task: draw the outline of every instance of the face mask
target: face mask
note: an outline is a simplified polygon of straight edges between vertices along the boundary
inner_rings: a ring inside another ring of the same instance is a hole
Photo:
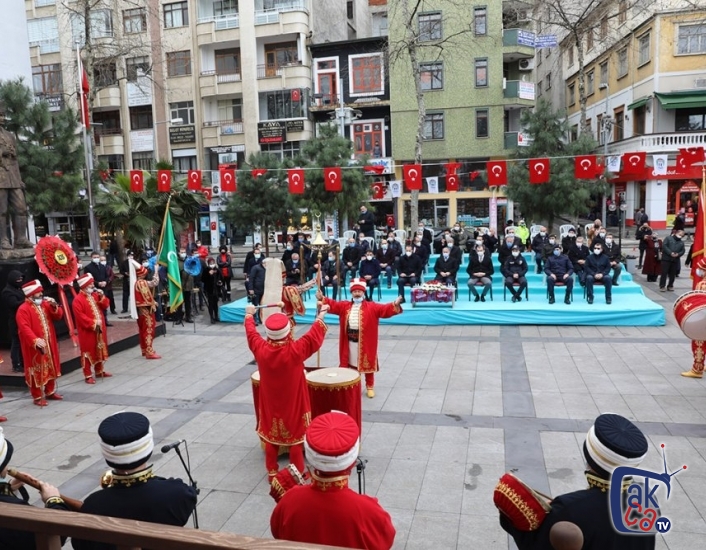
[[[460,231],[460,227],[455,227],[453,228],[456,232]]]
[[[409,257],[412,255],[412,252],[410,251],[406,251],[405,254],[408,258]]]
[[[556,257],[557,256],[560,254],[560,250],[556,249],[558,250],[554,250],[553,253]]]
[[[518,257],[519,256],[519,252],[512,252],[512,256],[514,257]]]
[[[209,269],[214,269],[216,268],[216,264],[212,263],[211,263],[209,264],[208,265]]]
[[[447,253],[445,254],[443,254],[443,257],[446,261],[449,257],[449,254]]]
[[[546,234],[546,232],[540,232],[540,234],[539,232],[540,236],[545,236]]]
[[[424,229],[421,225],[419,228],[418,226],[417,233],[423,233]]]
[[[613,242],[611,238],[606,238],[605,242],[607,243],[605,244],[611,244]]]
[[[387,245],[388,244],[383,244],[381,248],[382,248],[383,252],[384,251],[388,248]]]
[[[455,245],[454,244],[452,240],[448,240],[450,241],[447,241],[447,245],[450,249],[451,248]]]
[[[572,233],[569,233],[569,238],[573,238],[572,239],[576,237],[576,235]]]
[[[100,263],[101,265],[105,266],[107,265],[107,261],[100,261]]]
[[[98,264],[100,262],[99,258],[95,258],[91,260],[93,261],[92,262],[96,264]]]
[[[261,254],[257,253],[258,254],[254,254],[254,258],[259,259],[261,256]]]
[[[605,238],[606,234],[605,232],[600,232],[599,235],[601,238]]]
[[[552,244],[556,243],[555,242],[555,239],[549,239],[549,243]]]
[[[33,301],[36,305],[41,305],[43,301],[43,298],[39,297],[41,298],[34,298]]]
[[[143,262],[142,265],[143,267],[148,268],[149,266],[149,262]]]
[[[506,242],[506,244],[508,248],[512,248],[513,244],[513,241],[508,241],[510,242]]]
[[[179,256],[181,259],[185,259],[186,257],[186,253],[180,253]]]
[[[395,240],[394,237],[388,237],[388,242],[393,242]]]
[[[480,248],[476,250],[479,257],[482,257],[484,253],[484,249],[482,248]]]
[[[355,243],[349,243],[348,246],[350,247],[354,247],[355,245]]]
[[[333,256],[329,256],[328,259],[330,261],[334,261],[335,259],[335,257]]]
[[[576,245],[579,247],[583,246],[584,242],[583,244],[583,241],[578,241],[577,240]]]
[[[352,300],[354,304],[361,304],[363,301],[363,297],[353,297]]]
[[[373,259],[373,256],[369,255],[365,257],[367,258],[366,259],[369,261]]]
[[[287,250],[291,250],[294,248],[290,245],[287,245]]]
[[[478,245],[483,245],[483,241],[481,240],[477,240],[476,243]]]
[[[600,255],[602,251],[601,249],[594,249],[594,254],[596,255]]]
[[[95,288],[94,287],[90,287],[85,289],[88,294],[92,294],[95,290]]]
[[[673,237],[677,240],[681,240],[682,236],[680,235],[676,235]]]

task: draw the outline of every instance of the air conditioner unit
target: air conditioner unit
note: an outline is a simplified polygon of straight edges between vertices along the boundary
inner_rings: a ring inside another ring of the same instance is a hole
[[[530,20],[530,15],[528,11],[526,10],[518,10],[517,15],[517,21],[520,22],[529,22]]]
[[[521,59],[518,64],[519,67],[518,67],[520,71],[529,71],[534,69],[534,59]]]
[[[698,78],[694,80],[694,88],[706,88],[706,78]]]

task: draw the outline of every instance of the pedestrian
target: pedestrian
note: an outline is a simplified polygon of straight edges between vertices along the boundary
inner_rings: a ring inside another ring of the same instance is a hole
[[[661,273],[661,263],[663,251],[662,249],[663,243],[656,232],[645,236],[643,240],[645,244],[644,250],[641,250],[641,255],[644,251],[644,263],[642,267],[642,274],[647,275],[647,282],[656,282]]]
[[[72,306],[75,321],[78,332],[81,365],[86,384],[96,384],[96,378],[103,378],[112,377],[111,373],[104,370],[104,363],[108,356],[107,329],[103,313],[109,306],[109,300],[100,289],[95,289],[95,282],[92,275],[86,274],[77,280],[80,291],[73,301]]]
[[[231,263],[232,262],[231,255],[228,253],[226,245],[222,245],[219,249],[219,254],[216,259],[218,267],[221,271],[223,285],[222,289],[223,293],[223,302],[231,302],[231,282],[233,274]]]
[[[673,291],[674,280],[680,268],[681,261],[680,258],[685,252],[685,247],[682,241],[684,232],[680,230],[664,239],[662,250],[661,275],[659,284],[660,292]]]
[[[12,365],[12,371],[16,373],[20,373],[24,372],[23,362],[19,338],[16,321],[16,314],[18,309],[25,300],[25,295],[22,290],[23,278],[21,271],[13,270],[8,273],[6,286],[2,290],[1,297],[8,314],[8,330],[11,340],[10,354]]]
[[[223,284],[222,272],[218,269],[215,258],[208,258],[206,270],[202,273],[202,278],[207,301],[207,306],[212,324],[219,322],[218,302]]]
[[[45,297],[41,282],[35,279],[24,284],[22,288],[26,298],[24,302],[18,309],[16,318],[21,347],[25,368],[25,380],[28,386],[35,405],[43,407],[47,405],[47,399],[54,400],[62,400],[63,396],[56,392],[56,379],[61,375],[59,349],[53,322],[60,320],[64,313],[63,309],[53,298]]]
[[[365,300],[367,284],[364,279],[353,279],[350,284],[351,301],[336,301],[322,295],[321,290],[317,291],[317,300],[321,301],[330,308],[330,313],[339,316],[340,335],[339,340],[339,367],[344,368],[352,368],[365,375],[366,390],[367,398],[375,397],[374,387],[375,372],[379,371],[378,350],[378,339],[379,319],[384,318],[389,318],[402,312],[402,296],[398,296],[394,302],[383,304]]]
[[[648,224],[643,224],[636,229],[635,237],[638,242],[639,253],[640,253],[639,259],[638,268],[643,268],[643,259],[647,248],[647,244],[649,237],[653,232]]]
[[[257,432],[265,446],[265,463],[270,483],[278,472],[278,453],[280,445],[288,448],[290,461],[300,472],[304,471],[303,443],[305,431],[311,420],[311,407],[304,369],[304,361],[321,348],[327,331],[324,318],[329,306],[322,305],[314,323],[306,334],[297,340],[293,339],[291,322],[285,313],[273,313],[265,320],[266,340],[257,331],[254,320],[255,306],[247,305],[244,323],[248,345],[255,358],[260,376],[260,387]]]
[[[133,267],[135,274],[136,280],[134,284],[134,290],[133,297],[136,310],[133,317],[137,319],[138,324],[139,338],[142,355],[147,359],[152,360],[162,359],[154,350],[153,345],[156,327],[155,311],[157,306],[152,289],[158,285],[158,275],[155,273],[149,281],[146,278],[148,273],[148,269],[134,262]]]

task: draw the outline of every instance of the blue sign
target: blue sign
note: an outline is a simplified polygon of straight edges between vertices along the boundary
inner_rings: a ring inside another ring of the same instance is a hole
[[[556,35],[536,35],[535,48],[553,48],[558,46],[557,38]]]
[[[535,47],[536,37],[534,33],[527,31],[521,30],[517,30],[517,44],[531,47]]]

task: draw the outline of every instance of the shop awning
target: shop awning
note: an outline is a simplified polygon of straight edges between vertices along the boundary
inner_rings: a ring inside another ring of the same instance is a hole
[[[662,107],[667,110],[690,108],[706,107],[706,91],[680,91],[682,92],[660,93],[655,93]]]
[[[627,109],[629,110],[633,110],[642,107],[646,105],[650,99],[650,95],[645,97],[641,98],[632,103],[628,105]]]

